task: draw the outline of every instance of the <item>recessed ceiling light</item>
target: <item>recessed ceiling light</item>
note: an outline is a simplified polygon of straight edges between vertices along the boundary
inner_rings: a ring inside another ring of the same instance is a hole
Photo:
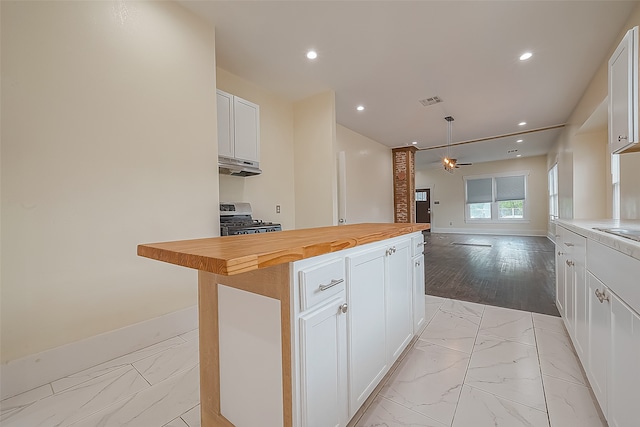
[[[356,107],[357,111],[362,111],[366,108],[364,106],[360,105]]]
[[[307,58],[310,59],[316,59],[317,57],[317,52],[316,52],[313,50],[309,50],[306,55]]]
[[[413,145],[417,145],[417,141],[413,141],[412,144]]]
[[[521,154],[517,154],[516,157],[521,157],[522,155]]]
[[[524,53],[518,58],[522,61],[526,60],[532,57],[532,53],[531,52],[528,52]]]
[[[521,122],[517,125],[522,126],[523,126],[527,124],[527,123],[523,121],[524,122]]]
[[[520,139],[515,142],[519,143],[522,143],[523,141],[524,140]]]

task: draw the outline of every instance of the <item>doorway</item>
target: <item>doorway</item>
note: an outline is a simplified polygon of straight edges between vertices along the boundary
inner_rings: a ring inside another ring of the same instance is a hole
[[[417,189],[415,194],[416,206],[416,223],[431,223],[431,217],[430,194],[430,188],[424,189]]]

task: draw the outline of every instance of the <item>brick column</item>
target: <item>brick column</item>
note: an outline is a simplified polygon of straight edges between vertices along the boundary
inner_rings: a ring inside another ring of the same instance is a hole
[[[415,223],[415,153],[418,149],[410,145],[409,147],[397,148],[392,150],[393,165],[394,203],[394,222],[399,223]]]

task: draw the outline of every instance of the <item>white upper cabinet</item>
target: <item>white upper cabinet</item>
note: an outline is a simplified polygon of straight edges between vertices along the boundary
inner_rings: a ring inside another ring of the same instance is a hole
[[[259,162],[260,154],[260,131],[259,106],[241,98],[217,89],[218,146],[218,152],[219,156],[227,157],[254,162]]]
[[[233,96],[225,92],[218,90],[217,93],[217,112],[218,144],[218,156],[234,157],[234,137],[233,133],[234,129],[233,114]]]
[[[637,147],[638,137],[638,26],[629,30],[610,59],[608,65],[609,91],[609,144],[610,152],[617,153]]]

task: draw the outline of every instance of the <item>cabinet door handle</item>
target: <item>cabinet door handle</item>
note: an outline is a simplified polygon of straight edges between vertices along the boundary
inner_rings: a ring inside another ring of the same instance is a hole
[[[574,266],[575,264],[574,262],[570,260],[566,260],[566,264],[570,267]]]
[[[618,142],[621,142],[623,140],[628,140],[628,136],[624,136],[620,135],[618,137]]]
[[[562,256],[565,254],[559,251],[557,254],[559,255],[557,256]]]
[[[572,243],[565,242],[565,245],[569,247],[573,247],[575,245]]]
[[[339,311],[343,313],[346,313],[348,310],[348,305],[347,303],[343,303],[339,308]]]
[[[605,301],[609,302],[610,301],[608,295],[605,295],[605,292],[600,292],[599,289],[596,289],[595,292],[596,297],[599,299],[600,303],[602,303]]]
[[[320,291],[324,291],[345,281],[342,279],[335,280],[337,279],[332,279],[329,284],[325,285],[320,285],[319,288]]]
[[[416,261],[415,264],[416,268],[418,265],[419,267],[421,263],[419,262],[421,261]]]

